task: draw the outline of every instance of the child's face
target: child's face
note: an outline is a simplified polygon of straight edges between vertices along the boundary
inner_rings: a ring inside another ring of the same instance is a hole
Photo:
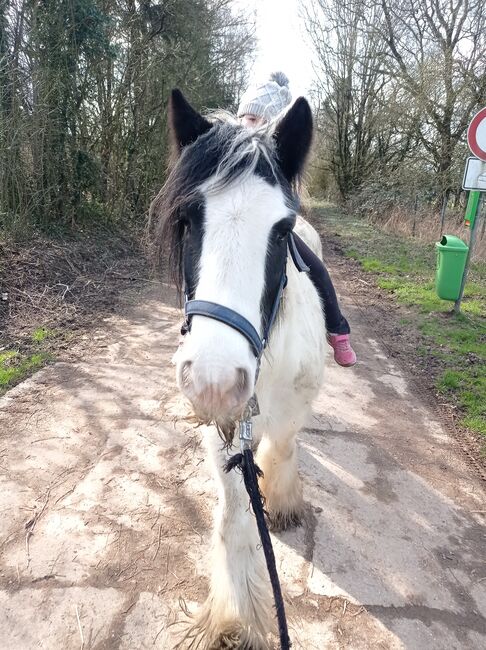
[[[241,124],[246,127],[252,127],[254,128],[259,126],[263,124],[264,123],[264,119],[262,117],[249,114],[248,114],[241,116]]]

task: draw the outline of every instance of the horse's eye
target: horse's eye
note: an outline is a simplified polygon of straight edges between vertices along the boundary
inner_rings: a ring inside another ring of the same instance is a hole
[[[190,233],[191,227],[191,223],[189,219],[185,218],[184,218],[182,219],[181,220],[181,225],[183,229],[184,234],[186,234]]]
[[[277,242],[281,242],[285,241],[288,237],[290,230],[284,230],[277,232],[276,238]]]

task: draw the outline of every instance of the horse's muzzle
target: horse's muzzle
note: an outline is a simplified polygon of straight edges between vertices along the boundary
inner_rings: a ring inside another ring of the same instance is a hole
[[[178,382],[182,391],[192,404],[196,415],[205,420],[213,420],[217,421],[222,418],[237,416],[243,407],[251,396],[253,388],[249,370],[242,368],[220,367],[216,369],[184,360],[178,367]]]

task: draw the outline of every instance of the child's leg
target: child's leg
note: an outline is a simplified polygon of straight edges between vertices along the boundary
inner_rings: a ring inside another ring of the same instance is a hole
[[[309,268],[309,274],[320,296],[322,302],[325,318],[327,332],[335,334],[350,334],[350,329],[349,325],[345,317],[341,313],[337,297],[332,281],[327,270],[322,261],[303,241],[303,240],[294,233],[293,237],[298,251],[300,255]]]
[[[309,274],[321,298],[328,334],[327,338],[329,343],[334,348],[334,359],[340,365],[347,367],[356,364],[356,355],[351,346],[349,338],[350,328],[346,319],[341,313],[337,297],[332,281],[326,268],[323,263],[305,243],[294,232],[293,239],[298,253],[309,269]]]

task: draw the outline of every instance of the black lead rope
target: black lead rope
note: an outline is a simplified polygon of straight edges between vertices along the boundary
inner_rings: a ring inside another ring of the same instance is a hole
[[[263,476],[262,470],[255,464],[252,450],[247,448],[241,453],[236,454],[230,458],[225,467],[225,471],[228,472],[237,467],[241,469],[245,485],[255,517],[273,592],[278,624],[281,650],[289,650],[292,646],[289,636],[284,604],[271,538],[267,527],[263,505],[263,497],[258,484],[258,478]]]

